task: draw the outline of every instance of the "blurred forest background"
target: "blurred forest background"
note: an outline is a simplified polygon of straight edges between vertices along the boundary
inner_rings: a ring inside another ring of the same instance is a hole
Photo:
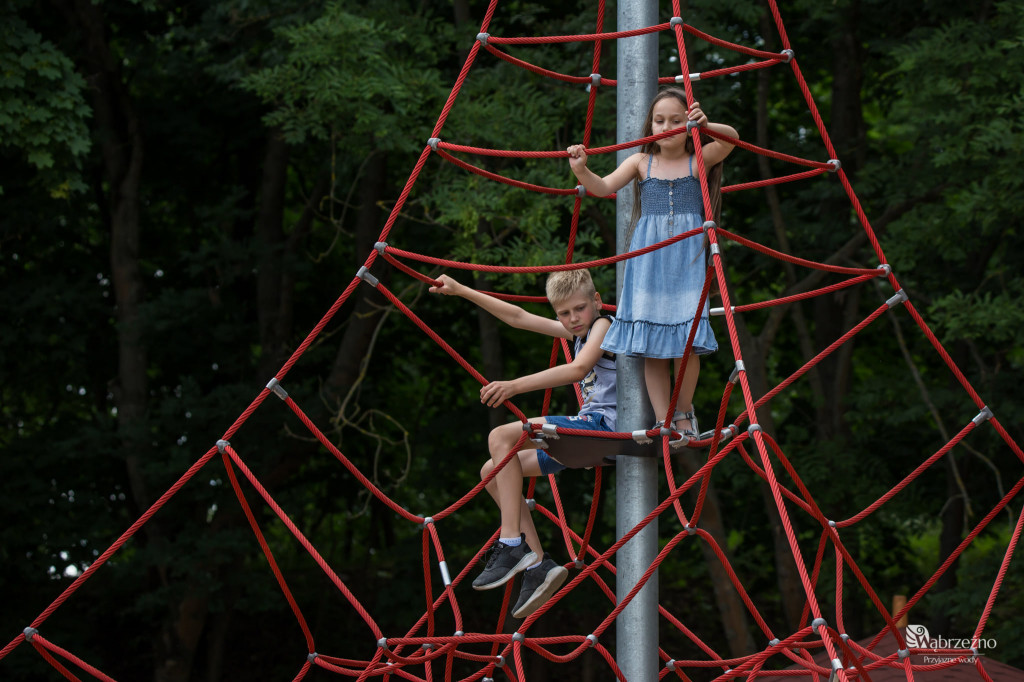
[[[8,643],[226,431],[343,290],[368,254],[418,157],[478,30],[487,5],[479,0],[336,2],[285,0],[8,0],[0,6],[0,294],[3,306],[0,460],[0,637]],[[793,0],[780,5],[792,45],[843,162],[901,285],[1017,444],[1024,442],[1022,299],[1024,292],[1024,6],[1020,2]],[[306,656],[304,640],[215,460],[46,623],[42,634],[118,679],[193,682],[292,678]],[[478,405],[478,385],[427,338],[363,285],[288,376],[285,388],[375,484],[415,514],[443,509],[477,481],[488,430],[510,415]],[[959,431],[978,412],[909,317],[898,307],[759,412],[830,518],[846,518],[867,506]],[[424,609],[420,531],[380,504],[310,438],[283,405],[272,399],[231,442],[389,635],[402,635]],[[1021,475],[1021,463],[985,424],[937,465],[843,539],[882,599],[913,593]],[[472,176],[431,156],[388,241],[397,247],[465,261],[548,265],[564,260],[571,200],[530,194]],[[585,89],[539,78],[481,52],[441,137],[457,143],[516,149],[561,149],[583,138]],[[878,264],[834,175],[725,197],[723,227],[788,252],[845,265],[874,268]],[[723,541],[749,593],[772,626],[790,633],[800,620],[801,595],[766,490],[740,458],[718,467],[714,481]],[[742,317],[741,342],[755,393],[771,388],[893,294],[870,282],[828,297]],[[824,148],[787,66],[694,83],[704,111],[758,145],[824,161]],[[378,263],[373,272],[490,378],[511,377],[545,366],[550,344],[501,326],[463,301],[430,297],[423,285]],[[1022,504],[1018,495],[909,617],[948,637],[968,637],[976,625]],[[661,602],[724,656],[764,647],[752,618],[728,623],[714,594],[722,572],[706,562],[698,544],[684,542],[661,571]],[[269,541],[311,621],[321,652],[369,658],[375,645],[366,626],[265,506],[258,506]],[[727,40],[771,51],[781,50],[766,3],[756,0],[684,1],[686,23]],[[490,31],[503,36],[594,32],[597,2],[500,2]],[[734,304],[815,288],[833,281],[724,245]],[[1000,642],[992,657],[1024,668],[1024,576],[1017,551],[984,634]],[[490,500],[479,498],[439,526],[453,573],[461,569],[497,524]],[[588,631],[609,608],[596,588],[582,587],[530,632]],[[613,201],[587,200],[575,260],[614,253]],[[721,352],[704,363],[697,403],[704,428],[710,428],[732,362],[720,317]],[[548,186],[574,186],[565,160],[480,160],[493,171]],[[510,48],[513,54],[562,73],[590,74],[589,44]],[[863,591],[846,582],[845,631],[857,638],[877,633],[881,621]],[[727,162],[726,184],[795,172],[795,168],[738,150]],[[4,680],[56,679],[56,674],[25,643],[0,663]],[[593,490],[593,472],[567,472],[559,481],[570,520],[582,525]],[[493,628],[500,596],[461,590],[468,630]],[[541,277],[462,274],[461,280],[506,293],[542,294]],[[688,37],[690,71],[703,71],[744,59]],[[614,143],[614,91],[599,92],[594,146]],[[614,542],[614,505],[609,470],[595,545]],[[663,625],[663,646],[678,660],[702,654]],[[566,679],[565,670],[531,657],[529,680]],[[661,75],[679,74],[672,37],[660,38]],[[807,558],[814,558],[819,530],[807,521],[796,527]],[[604,663],[584,655],[577,679],[603,679]],[[593,273],[607,301],[614,300],[614,268]],[[615,45],[605,43],[602,72],[615,78]],[[557,560],[568,560],[558,535],[543,529]],[[516,399],[527,414],[540,412],[540,394]],[[827,560],[819,593],[827,601],[834,572]],[[570,392],[556,390],[554,411],[569,410]],[[608,155],[591,161],[600,173],[615,163]],[[699,462],[696,452],[679,457],[683,469]],[[663,539],[679,531],[663,520]],[[546,482],[537,497],[550,507]]]

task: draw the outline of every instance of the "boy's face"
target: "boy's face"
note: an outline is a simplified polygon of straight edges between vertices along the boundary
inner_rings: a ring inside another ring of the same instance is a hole
[[[600,314],[601,299],[600,294],[595,292],[591,297],[579,292],[553,305],[554,310],[558,320],[568,332],[575,336],[584,336]]]

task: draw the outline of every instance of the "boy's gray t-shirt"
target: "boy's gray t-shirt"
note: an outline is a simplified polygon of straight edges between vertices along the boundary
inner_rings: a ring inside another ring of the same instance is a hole
[[[583,398],[583,404],[578,414],[595,413],[602,415],[605,424],[614,432],[616,421],[616,377],[615,354],[604,351],[595,365],[580,382],[581,393]],[[590,334],[590,329],[585,337],[574,337],[574,357],[578,356]],[[614,321],[613,317],[609,315],[600,315],[610,321]]]

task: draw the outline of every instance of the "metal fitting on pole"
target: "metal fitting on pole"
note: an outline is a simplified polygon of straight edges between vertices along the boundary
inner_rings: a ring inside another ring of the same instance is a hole
[[[362,279],[375,288],[380,284],[376,277],[373,276],[365,266],[361,266],[355,275],[359,278]]]
[[[270,380],[266,386],[266,388],[276,395],[279,399],[284,400],[288,398],[288,393],[278,381],[275,377]]]
[[[971,420],[977,425],[979,425],[985,421],[991,419],[994,415],[991,409],[987,405]]]
[[[890,309],[899,303],[908,301],[908,297],[906,293],[902,288],[896,292],[896,294],[886,301],[886,304]]]
[[[632,437],[635,442],[639,444],[650,444],[653,440],[647,436],[647,431],[642,429],[640,430],[635,430],[631,432]]]

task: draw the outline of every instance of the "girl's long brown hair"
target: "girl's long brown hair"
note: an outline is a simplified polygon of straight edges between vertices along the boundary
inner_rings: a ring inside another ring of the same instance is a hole
[[[711,201],[712,217],[716,224],[720,224],[721,206],[721,188],[724,162],[720,162],[707,169],[707,181]],[[670,87],[662,90],[652,99],[641,133],[640,137],[646,137],[653,134],[653,109],[658,102],[668,97],[674,97],[679,100],[686,110],[687,106],[685,91],[679,88]],[[635,176],[632,182],[633,202],[630,223],[624,248],[629,249],[634,229],[641,215],[639,181]],[[641,146],[640,151],[647,154],[656,154],[661,150],[657,142],[648,142]],[[685,146],[686,150],[692,155],[695,151],[692,137],[687,135]],[[701,139],[702,146],[713,140],[710,136],[703,135]]]

